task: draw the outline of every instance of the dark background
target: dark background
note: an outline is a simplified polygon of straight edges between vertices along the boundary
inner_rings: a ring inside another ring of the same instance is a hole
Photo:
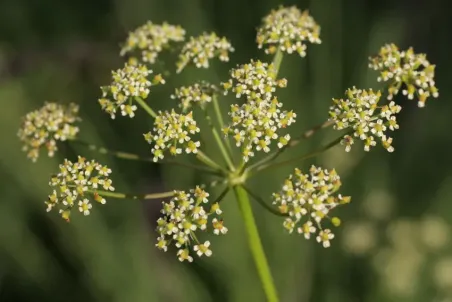
[[[208,71],[188,69],[151,93],[150,101],[155,109],[167,109],[176,105],[169,97],[175,87],[203,78],[215,82],[227,79],[227,71],[236,64],[247,62],[251,58],[272,60],[255,46],[255,30],[263,16],[281,3],[308,10],[322,27],[322,45],[308,46],[308,56],[302,59],[295,55],[285,57],[280,74],[288,79],[288,88],[279,94],[286,108],[294,109],[299,117],[291,133],[299,133],[325,120],[332,97],[341,97],[347,87],[378,88],[377,74],[367,68],[367,58],[385,43],[394,42],[402,48],[413,46],[416,52],[425,52],[436,68],[440,98],[427,101],[426,109],[419,109],[414,101],[396,98],[403,108],[400,118],[400,129],[394,137],[395,152],[391,155],[379,147],[366,155],[358,145],[349,155],[339,146],[312,161],[299,163],[303,169],[314,163],[337,169],[343,180],[343,193],[353,197],[352,204],[339,210],[343,223],[329,249],[323,249],[318,244],[284,232],[280,219],[256,207],[256,214],[263,242],[282,301],[340,302],[377,301],[452,301],[452,247],[449,242],[452,213],[451,109],[452,28],[448,1],[365,1],[361,0],[273,1],[268,0],[230,1],[187,0],[183,1],[119,0],[114,1],[0,0],[0,288],[0,301],[265,301],[249,251],[243,227],[233,195],[229,194],[223,204],[229,235],[219,238],[210,238],[215,256],[189,264],[180,264],[172,252],[164,253],[154,248],[154,227],[159,208],[158,201],[142,202],[110,199],[105,207],[96,207],[89,217],[75,217],[69,225],[54,213],[47,214],[43,203],[48,193],[48,178],[65,156],[74,159],[78,153],[112,166],[115,186],[120,191],[147,192],[190,188],[204,180],[190,170],[116,160],[79,148],[63,147],[53,160],[42,156],[35,165],[26,159],[16,135],[21,116],[40,107],[44,101],[73,102],[80,104],[82,118],[81,135],[84,139],[109,148],[145,154],[151,150],[141,136],[152,127],[152,121],[140,110],[135,119],[119,118],[113,121],[98,106],[99,87],[110,82],[110,71],[120,67],[119,46],[131,30],[148,20],[182,25],[190,36],[213,30],[229,38],[236,50],[228,64],[215,63]],[[252,186],[268,199],[294,167],[288,167],[253,180]],[[285,156],[300,154],[334,138],[337,134],[328,129]]]

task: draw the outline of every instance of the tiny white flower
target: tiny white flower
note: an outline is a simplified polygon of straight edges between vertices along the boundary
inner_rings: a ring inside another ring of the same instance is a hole
[[[212,251],[209,249],[210,243],[209,241],[205,241],[203,244],[195,245],[193,249],[197,254],[197,255],[201,257],[203,255],[207,255],[205,256],[209,257],[212,255]]]
[[[328,229],[326,229],[320,231],[318,236],[316,238],[317,242],[322,243],[323,247],[326,248],[330,247],[331,243],[329,242],[334,238],[334,234],[330,232],[332,231]]]
[[[84,200],[79,201],[79,211],[83,213],[86,216],[90,214],[90,209],[92,208],[92,204],[90,204],[88,199],[84,199]]]
[[[193,262],[193,257],[189,255],[189,251],[186,249],[180,249],[177,254],[179,261],[183,262],[183,261],[187,260],[189,262]]]

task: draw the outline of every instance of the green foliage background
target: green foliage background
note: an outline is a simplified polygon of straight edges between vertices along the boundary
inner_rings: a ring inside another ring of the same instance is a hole
[[[351,0],[283,1],[261,0],[239,1],[190,0],[180,1],[125,0],[71,1],[43,0],[1,0],[0,8],[0,301],[265,301],[250,254],[236,204],[231,193],[224,202],[225,221],[229,229],[228,236],[211,239],[215,256],[188,265],[179,263],[173,253],[162,253],[154,248],[154,226],[159,210],[159,202],[109,201],[106,206],[95,208],[92,215],[65,223],[54,213],[46,214],[43,202],[48,194],[48,177],[64,157],[75,158],[76,154],[91,156],[112,167],[114,181],[119,191],[147,192],[190,187],[204,180],[192,172],[178,168],[119,161],[80,149],[63,148],[54,159],[42,157],[35,165],[27,160],[16,135],[21,116],[41,106],[44,101],[76,102],[81,105],[83,122],[80,130],[84,139],[115,149],[145,154],[150,151],[142,136],[153,124],[143,112],[134,119],[119,118],[113,122],[98,106],[99,86],[109,82],[111,70],[120,67],[119,46],[129,31],[148,20],[182,25],[190,35],[212,30],[229,38],[236,50],[228,64],[219,63],[207,71],[188,70],[167,84],[152,91],[150,98],[153,108],[166,109],[175,105],[169,96],[176,85],[188,84],[201,77],[214,82],[226,79],[229,68],[253,58],[272,60],[255,46],[255,30],[263,16],[280,4],[296,5],[301,9],[308,9],[322,28],[322,44],[308,47],[308,57],[301,59],[295,55],[284,58],[280,74],[288,79],[288,88],[280,94],[286,108],[293,108],[299,116],[291,133],[299,133],[325,120],[331,97],[341,97],[347,87],[378,88],[375,73],[367,69],[367,58],[385,43],[393,42],[404,48],[412,45],[417,52],[426,52],[430,61],[437,65],[437,85],[440,90],[440,99],[428,101],[425,109],[419,110],[414,102],[399,98],[403,109],[400,119],[401,128],[395,135],[395,154],[389,154],[379,147],[365,156],[359,146],[348,155],[339,146],[313,161],[300,163],[299,167],[304,168],[315,162],[337,170],[343,177],[343,193],[353,196],[353,203],[339,211],[344,222],[368,219],[362,211],[362,202],[378,189],[394,199],[392,215],[388,221],[377,223],[377,229],[382,238],[378,246],[387,244],[385,234],[388,223],[402,219],[418,220],[425,213],[442,217],[448,223],[452,222],[451,130],[452,90],[450,84],[452,29],[446,1],[373,1]],[[428,263],[417,271],[419,278],[415,293],[402,295],[391,292],[375,270],[371,256],[355,257],[342,248],[342,234],[338,232],[331,249],[323,249],[313,242],[285,234],[278,218],[256,207],[256,214],[263,241],[282,301],[338,302],[343,301],[435,301],[448,296],[450,289],[438,290]],[[292,168],[284,168],[256,179],[251,186],[267,197],[276,190]],[[332,131],[325,131],[285,157],[308,151],[336,136]],[[448,257],[450,247],[429,257]],[[223,107],[228,108],[228,100],[224,99]]]

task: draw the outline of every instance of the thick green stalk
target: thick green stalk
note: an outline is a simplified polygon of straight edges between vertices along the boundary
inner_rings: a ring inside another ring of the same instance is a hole
[[[268,302],[277,302],[279,301],[276,290],[267,260],[263,248],[253,214],[249,198],[245,189],[242,186],[238,185],[233,188],[238,202],[245,225],[248,237],[249,246],[261,281]]]
[[[155,118],[157,117],[157,115],[147,104],[141,97],[135,97],[136,102],[152,117]]]

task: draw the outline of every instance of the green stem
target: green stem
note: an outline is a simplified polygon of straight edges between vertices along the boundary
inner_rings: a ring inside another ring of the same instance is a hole
[[[110,155],[121,159],[142,161],[149,162],[154,162],[152,157],[143,157],[139,155],[131,153],[111,150],[91,144],[81,140],[75,139],[68,142],[81,145],[87,147],[89,150],[97,152],[104,155]],[[177,162],[173,160],[166,160],[159,163],[171,164],[193,169],[196,170],[212,174],[218,174],[218,172],[207,167],[196,165],[191,164],[187,163]],[[155,163],[158,164],[159,162]]]
[[[71,140],[70,143],[74,143],[77,144],[82,145],[88,148],[89,150],[97,152],[104,155],[110,155],[118,158],[130,160],[144,161],[149,162],[153,162],[153,158],[149,157],[142,157],[136,154],[126,152],[110,150],[103,147],[100,147],[78,139],[74,139],[76,140]]]
[[[278,49],[275,54],[272,62],[275,74],[275,78],[276,77],[279,71],[283,57],[283,53],[278,47]]]
[[[271,163],[260,166],[255,169],[255,173],[248,174],[251,176],[256,175],[258,171],[259,172],[266,170],[270,168],[274,168],[285,165],[304,160],[309,158],[314,157],[326,151],[331,148],[340,143],[344,136],[344,134],[333,141],[326,145],[312,152],[306,154],[300,157],[294,158],[284,161],[271,164]]]
[[[178,162],[174,160],[165,160],[160,162],[162,164],[170,164],[193,169],[196,170],[210,174],[219,175],[221,175],[217,169],[213,169],[209,167],[202,166],[188,163]]]
[[[135,97],[136,102],[152,117],[155,118],[157,117],[157,115],[147,104],[141,97]]]
[[[261,282],[268,302],[277,302],[279,301],[276,290],[267,260],[265,255],[251,207],[247,192],[242,186],[238,185],[233,188],[244,220],[248,238],[249,245]]]
[[[234,171],[235,169],[230,153],[228,153],[221,137],[217,130],[213,124],[211,119],[207,112],[206,108],[205,111],[205,116],[208,123],[210,127],[215,140],[219,148],[222,155],[228,166],[231,171]]]
[[[335,121],[328,120],[323,123],[312,128],[306,131],[300,136],[296,139],[290,140],[288,144],[279,149],[275,152],[269,155],[258,162],[250,166],[248,169],[251,170],[263,165],[268,162],[274,160],[280,155],[287,149],[293,147],[297,145],[303,140],[307,139],[311,137],[320,130],[327,128],[335,123],[333,122]]]
[[[295,139],[290,141],[288,145],[288,147],[293,147],[299,144],[302,140],[307,139],[311,137],[316,133],[321,130],[329,127],[333,125],[334,123],[334,121],[332,120],[328,120],[323,123],[316,126],[304,132],[302,135]]]
[[[200,150],[198,150],[196,157],[201,162],[215,170],[220,171],[226,174],[229,172],[226,170],[214,161],[204,153]]]
[[[223,129],[224,125],[224,122],[221,110],[219,105],[218,98],[216,94],[213,95],[213,100],[212,100],[215,113],[216,117],[220,127],[220,129]],[[226,146],[228,149],[229,154],[232,154],[232,151],[229,139],[226,139]]]
[[[257,201],[261,206],[271,213],[277,216],[281,216],[286,217],[290,215],[283,213],[282,213],[278,211],[266,203],[261,197],[254,193],[247,187],[244,185],[242,185],[243,187],[251,197]]]
[[[169,192],[155,193],[139,195],[120,193],[108,191],[98,190],[88,190],[87,192],[100,194],[100,196],[121,199],[129,199],[140,200],[161,199],[166,198],[174,196],[174,192],[172,191]]]
[[[213,204],[218,203],[220,203],[222,201],[229,191],[230,187],[228,187],[230,186],[226,187],[214,201]]]

